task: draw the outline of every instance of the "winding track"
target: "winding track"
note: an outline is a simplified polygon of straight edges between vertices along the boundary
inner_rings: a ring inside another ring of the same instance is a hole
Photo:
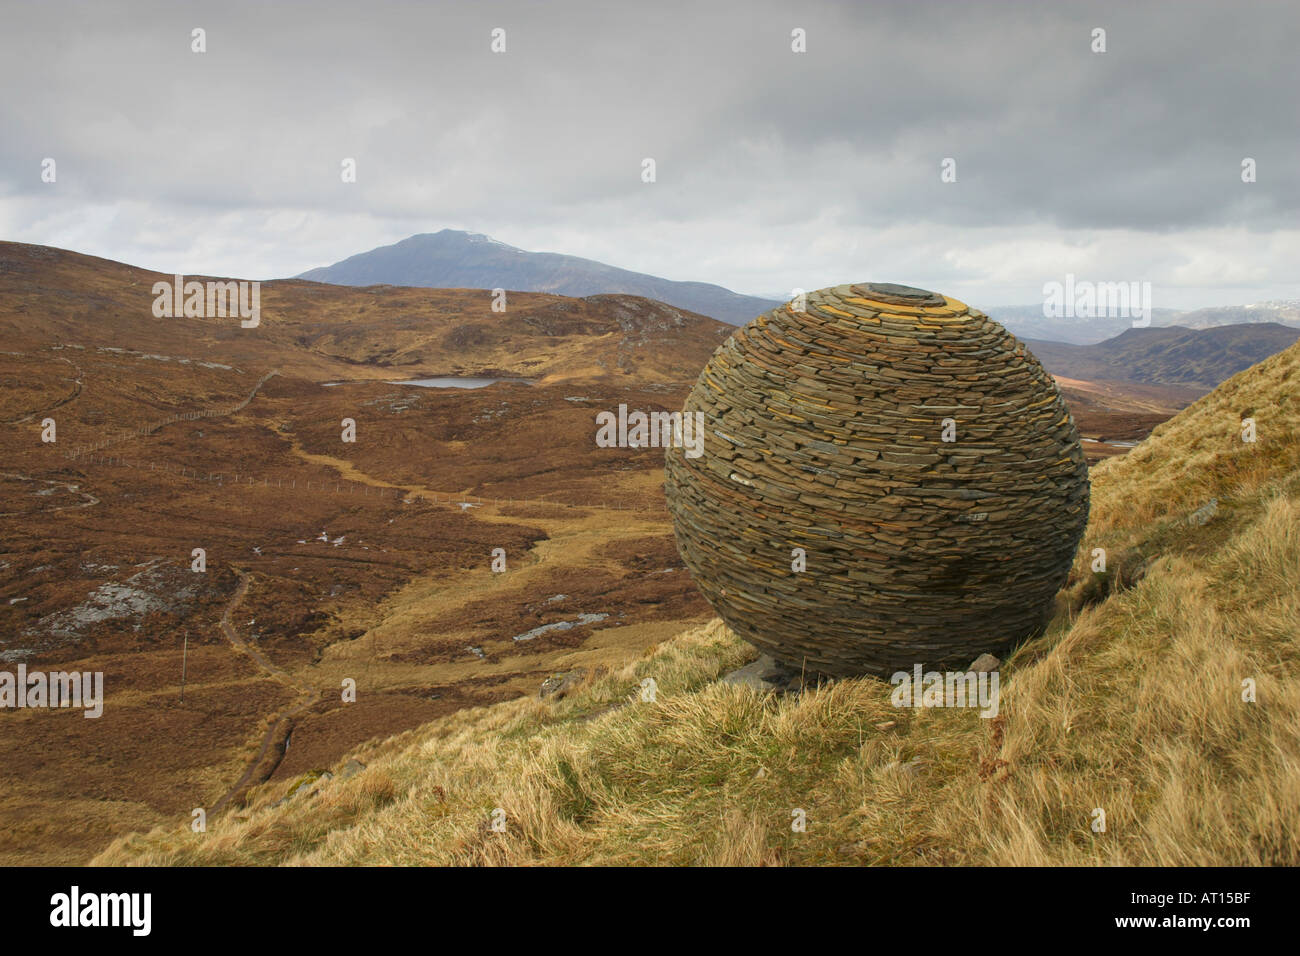
[[[249,644],[239,633],[231,618],[247,595],[250,579],[247,572],[236,568],[240,581],[223,612],[219,627],[234,650],[249,657],[269,676],[297,692],[298,700],[274,719],[264,734],[259,749],[235,784],[218,799],[209,812],[215,814],[225,809],[248,787],[265,781],[278,767],[283,751],[264,769],[272,750],[292,732],[294,719],[315,704],[320,693],[299,683],[287,672],[274,664],[257,648]],[[340,474],[340,484],[367,486],[379,491],[436,502],[445,497],[448,505],[458,502],[472,502],[491,511],[479,516],[490,521],[515,521],[499,512],[501,505],[528,505],[608,511],[636,511],[642,509],[599,503],[578,504],[540,499],[491,499],[431,490],[419,485],[405,485],[381,480],[358,470],[350,462],[324,455],[310,455],[294,441],[293,454],[311,463],[328,466]],[[235,415],[248,406],[261,388],[279,370],[273,370],[262,377],[243,400],[234,407],[174,415],[166,419],[88,446],[81,446],[66,455],[74,460],[105,447],[149,435],[175,421]],[[89,500],[81,504],[56,509],[91,507],[100,502],[87,492],[76,490]],[[27,481],[37,480],[75,490],[62,482],[7,474],[3,476]],[[78,376],[75,391],[50,408],[66,404],[80,394],[82,383]],[[17,421],[24,421],[43,413],[34,412]],[[130,462],[115,460],[119,464],[134,465]],[[216,476],[220,484],[227,476]]]
[[[43,417],[58,408],[69,403],[79,397],[83,388],[83,371],[79,365],[70,359],[60,356],[57,360],[65,362],[74,368],[77,376],[74,381],[74,388],[70,394],[56,401],[45,409],[29,413],[25,415],[5,420],[1,424],[20,424],[34,419],[38,417]]]
[[[287,672],[271,663],[260,650],[252,646],[239,635],[231,620],[233,614],[247,594],[250,579],[248,573],[237,569],[240,580],[235,592],[227,604],[220,623],[221,630],[236,651],[248,656],[271,677],[298,691],[300,698],[297,703],[279,715],[264,734],[260,748],[239,779],[214,805],[210,812],[214,814],[222,810],[250,784],[264,782],[280,763],[278,758],[259,780],[253,780],[258,770],[266,760],[277,739],[282,739],[280,732],[286,737],[296,716],[314,705],[318,696],[315,691],[296,682]]]

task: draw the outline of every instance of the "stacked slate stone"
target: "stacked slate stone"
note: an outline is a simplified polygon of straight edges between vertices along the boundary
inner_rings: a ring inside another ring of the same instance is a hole
[[[1072,562],[1088,513],[1087,471],[1076,428],[1052,378],[1016,338],[985,315],[947,296],[903,286],[872,284],[828,288],[768,312],[737,331],[715,352],[686,400],[685,411],[705,414],[704,455],[689,459],[679,447],[666,452],[666,493],[680,553],[707,600],[734,632],[783,663],[828,675],[888,674],[915,666],[961,668],[982,652],[999,653],[1041,630]]]

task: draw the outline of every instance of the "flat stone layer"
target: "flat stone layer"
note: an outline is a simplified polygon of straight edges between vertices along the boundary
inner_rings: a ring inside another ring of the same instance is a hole
[[[1075,426],[1052,378],[1016,338],[981,312],[940,294],[894,285],[843,285],[810,293],[802,312],[789,305],[768,312],[737,331],[715,352],[686,400],[685,411],[705,413],[704,455],[691,459],[678,447],[666,454],[666,492],[679,550],[706,599],[734,631],[780,662],[826,674],[890,674],[916,664],[964,666],[982,652],[1000,653],[1041,629],[1071,564],[1088,515],[1088,473]],[[797,547],[806,553],[806,571],[791,569]]]

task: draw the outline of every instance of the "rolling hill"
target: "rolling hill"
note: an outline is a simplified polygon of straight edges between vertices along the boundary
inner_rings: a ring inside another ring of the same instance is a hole
[[[1292,328],[1300,328],[1300,300],[1275,300],[1240,306],[1213,307],[1194,310],[1181,314],[1176,320],[1176,324],[1190,328],[1200,329],[1226,325],[1257,323],[1276,323]]]
[[[1125,317],[1095,316],[1091,317],[1047,317],[1043,315],[1043,304],[991,306],[983,311],[1014,334],[1025,340],[1048,341],[1079,345],[1094,344],[1115,336],[1133,327],[1133,319]],[[1177,310],[1156,308],[1152,310],[1152,326],[1172,325],[1182,313]]]
[[[629,661],[678,629],[707,619],[706,605],[677,563],[661,490],[662,448],[602,448],[595,443],[595,415],[623,404],[650,412],[680,408],[687,388],[730,326],[638,296],[512,293],[502,314],[483,290],[343,287],[295,280],[262,283],[260,325],[245,330],[237,318],[155,318],[153,283],[174,277],[44,246],[2,243],[0,264],[0,665],[104,674],[103,718],[38,708],[7,713],[0,741],[0,864],[83,863],[117,834],[148,828],[189,808],[237,806],[247,785],[297,776],[377,736],[385,738],[467,705],[526,696],[555,668]],[[402,382],[445,375],[506,379],[481,388],[424,388]],[[345,676],[362,688],[355,708],[331,691]],[[509,555],[509,575],[493,573],[486,560],[497,547]],[[189,565],[195,546],[207,551],[202,574]],[[43,441],[46,420],[58,438]]]
[[[354,255],[337,263],[302,273],[298,278],[327,283],[354,286],[389,285],[434,288],[507,289],[581,297],[599,294],[626,294],[650,298],[738,326],[780,303],[758,297],[742,295],[710,283],[675,281],[622,269],[589,259],[554,253],[525,251],[476,233],[445,229],[440,232],[413,236],[394,244]]]
[[[564,379],[620,375],[647,381],[690,381],[731,328],[711,318],[633,295],[592,295],[580,300],[552,294],[517,292],[508,295],[505,313],[492,311],[492,294],[480,288],[355,288],[292,279],[261,282],[261,325],[245,330],[235,318],[154,318],[152,283],[174,277],[95,257],[44,246],[0,241],[0,337],[10,349],[67,342],[89,347],[122,348],[281,371],[317,380],[333,378],[378,380],[452,375]],[[206,282],[213,277],[193,275],[184,278]]]
[[[1096,344],[1119,335],[1135,326],[1130,318],[1101,316],[1085,317],[1045,317],[1040,304],[992,306],[983,311],[1022,339],[1081,345]],[[1153,308],[1150,328],[1177,326],[1192,329],[1205,329],[1233,325],[1272,323],[1300,330],[1300,301],[1278,300],[1239,306],[1201,308],[1189,311],[1164,308]]]
[[[1233,375],[1282,350],[1300,338],[1300,330],[1273,323],[1257,323],[1194,329],[1178,327],[1129,328],[1115,337],[1094,345],[1077,345],[1048,341],[1026,340],[1026,344],[1052,374],[1076,379],[1185,387],[1208,391]]]

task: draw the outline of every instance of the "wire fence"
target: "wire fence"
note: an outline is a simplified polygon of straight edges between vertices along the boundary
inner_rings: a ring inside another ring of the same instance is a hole
[[[75,461],[83,456],[123,442],[150,435],[168,425],[181,421],[190,421],[207,418],[223,417],[236,414],[248,406],[262,386],[272,377],[278,374],[278,370],[273,370],[262,377],[243,400],[230,408],[202,410],[175,414],[159,421],[126,431],[91,444],[81,445],[66,453],[67,459]]]

